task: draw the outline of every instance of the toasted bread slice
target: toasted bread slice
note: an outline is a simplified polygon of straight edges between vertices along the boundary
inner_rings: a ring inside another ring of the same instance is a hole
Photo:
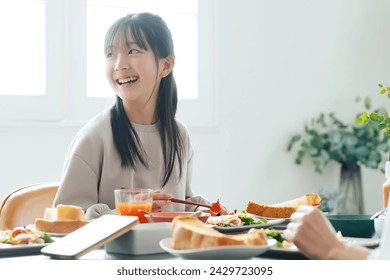
[[[89,223],[89,221],[87,220],[55,220],[55,221],[39,218],[38,217],[35,221],[35,227],[37,231],[49,233],[69,233]]]
[[[245,210],[249,213],[260,216],[274,218],[289,218],[296,210],[296,208],[292,207],[284,207],[272,206],[261,204],[251,201],[249,201]]]
[[[81,221],[79,220],[84,220],[84,212],[81,207],[76,206],[72,205],[64,205],[60,204],[58,205],[57,206],[57,219],[60,220],[76,220]]]
[[[272,205],[267,205],[261,204],[251,201],[248,202],[246,209],[247,212],[256,215],[265,217],[276,218],[288,218],[296,211],[299,206],[304,205],[309,205],[317,207],[320,206],[321,197],[317,194],[307,194],[299,198]]]
[[[221,233],[212,228],[205,225],[205,224],[195,217],[183,216],[177,216],[172,223],[172,234],[173,238],[172,245],[173,249],[192,249],[232,245],[263,245],[267,244],[267,236],[263,231],[257,230],[252,230],[248,233],[233,235],[229,235]]]

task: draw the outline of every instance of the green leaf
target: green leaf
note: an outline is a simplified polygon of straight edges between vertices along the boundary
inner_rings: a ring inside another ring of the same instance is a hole
[[[317,159],[314,159],[313,162],[314,168],[315,166],[315,171],[320,174],[322,174],[321,163],[321,161]]]
[[[51,237],[51,236],[46,233],[43,234],[43,239],[45,243],[53,243],[54,241]]]
[[[382,89],[380,92],[380,94],[382,94],[386,93],[386,89]]]
[[[322,159],[324,161],[325,165],[330,159],[329,153],[325,150],[321,150],[320,154]]]
[[[378,84],[379,87],[382,88],[383,88],[383,85],[382,84]]]
[[[360,117],[359,117],[355,119],[355,123],[357,124],[361,124],[363,121],[364,120]]]
[[[371,108],[371,99],[368,97],[366,97],[364,103],[365,108],[368,110],[372,109]]]
[[[363,114],[363,120],[365,124],[368,124],[369,120],[369,118],[367,114]]]
[[[381,121],[381,119],[378,114],[374,112],[375,113],[371,113],[370,116],[369,116],[372,121],[377,122]]]
[[[309,151],[312,147],[309,143],[305,142],[302,142],[301,147],[304,151]]]
[[[387,126],[387,124],[385,123],[381,123],[378,125],[378,129],[381,130],[385,129]]]
[[[301,136],[299,135],[294,135],[291,139],[288,145],[288,151],[290,151],[295,143],[299,141],[301,138]]]

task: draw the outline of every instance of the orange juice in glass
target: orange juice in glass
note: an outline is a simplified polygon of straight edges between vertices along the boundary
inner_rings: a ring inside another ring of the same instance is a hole
[[[148,212],[152,212],[152,189],[140,189],[135,188],[131,189],[118,189],[114,191],[115,197],[115,203],[116,211],[118,215],[132,216],[138,216],[140,223],[147,223],[148,221],[144,215],[145,214],[137,210],[143,210]]]

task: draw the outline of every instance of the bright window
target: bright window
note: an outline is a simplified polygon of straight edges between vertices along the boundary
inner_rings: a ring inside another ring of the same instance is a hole
[[[15,0],[13,1],[3,1],[0,5],[0,31],[3,41],[0,45],[1,60],[0,69],[1,76],[0,91],[0,95],[45,95],[45,76],[46,58],[45,35],[45,6],[43,1],[31,0]],[[21,18],[23,22],[17,24]],[[14,15],[18,15],[17,19]]]

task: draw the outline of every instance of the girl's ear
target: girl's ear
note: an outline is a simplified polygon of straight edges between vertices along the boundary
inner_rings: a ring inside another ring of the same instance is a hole
[[[175,63],[175,59],[173,55],[169,55],[169,56],[163,59],[162,60],[162,71],[160,72],[160,76],[163,78],[169,75],[172,71],[174,67]]]

